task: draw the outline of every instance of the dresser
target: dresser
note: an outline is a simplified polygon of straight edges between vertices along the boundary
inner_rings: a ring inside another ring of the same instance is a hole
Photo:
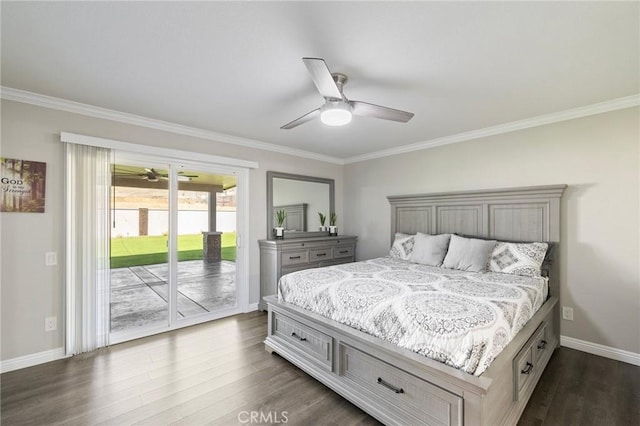
[[[260,295],[259,310],[266,310],[267,306],[263,300],[265,296],[277,294],[277,283],[281,276],[296,271],[306,269],[345,263],[354,262],[357,238],[353,236],[317,237],[295,238],[279,240],[260,240]]]

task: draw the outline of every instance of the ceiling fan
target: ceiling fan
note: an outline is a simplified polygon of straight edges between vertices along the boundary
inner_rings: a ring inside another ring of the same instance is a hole
[[[154,168],[144,168],[144,173],[138,173],[131,171],[115,171],[115,176],[137,177],[152,182],[157,182],[162,179],[163,180],[168,180],[169,175],[165,173],[161,173],[157,172]],[[178,174],[178,181],[190,181],[194,178],[198,178],[198,175],[189,175],[185,174],[181,170]]]
[[[302,58],[311,76],[312,79],[321,95],[325,98],[325,104],[321,107],[310,112],[284,125],[280,129],[291,129],[319,117],[323,123],[332,126],[339,126],[348,124],[351,120],[353,115],[403,122],[407,122],[415,115],[412,113],[359,101],[348,100],[343,93],[343,88],[348,80],[346,75],[339,73],[331,73],[323,58]]]

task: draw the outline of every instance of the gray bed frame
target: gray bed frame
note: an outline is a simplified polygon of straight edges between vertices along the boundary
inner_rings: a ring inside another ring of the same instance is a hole
[[[268,305],[268,335],[265,341],[266,350],[277,353],[385,424],[465,425],[512,425],[516,424],[559,341],[559,289],[560,199],[566,185],[517,188],[414,195],[390,196],[392,241],[396,232],[453,233],[481,238],[525,242],[538,241],[549,242],[551,247],[543,265],[543,273],[549,277],[549,299],[506,347],[481,376],[473,376],[339,323],[278,300],[274,295],[264,298]]]

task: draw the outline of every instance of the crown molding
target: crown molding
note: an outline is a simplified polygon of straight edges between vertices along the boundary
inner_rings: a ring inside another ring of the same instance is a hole
[[[0,91],[0,98],[8,100],[59,110],[112,121],[188,136],[225,143],[285,154],[314,160],[343,165],[344,161],[339,158],[281,146],[256,140],[229,135],[155,119],[94,106],[13,88],[1,86]]]
[[[40,94],[7,87],[0,87],[0,98],[93,117],[209,140],[274,152],[341,165],[365,161],[462,142],[574,119],[632,107],[640,106],[640,94],[633,95],[585,106],[466,132],[370,153],[343,159],[292,148],[285,147],[256,140],[234,136],[116,111]]]
[[[425,141],[347,158],[344,159],[344,164],[359,162],[391,156],[425,149],[477,139],[485,137],[507,133],[525,129],[574,119],[632,107],[640,106],[640,93],[630,96],[558,112],[548,114],[471,131]]]

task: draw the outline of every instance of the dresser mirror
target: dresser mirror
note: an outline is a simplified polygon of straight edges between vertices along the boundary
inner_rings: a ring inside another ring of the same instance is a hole
[[[284,238],[293,238],[317,236],[327,236],[329,231],[319,231],[320,225],[318,211],[327,216],[325,226],[329,226],[329,214],[335,210],[334,189],[334,180],[331,179],[269,171],[267,171],[267,239],[274,239],[273,229],[277,226],[276,211],[282,210],[286,211]]]

